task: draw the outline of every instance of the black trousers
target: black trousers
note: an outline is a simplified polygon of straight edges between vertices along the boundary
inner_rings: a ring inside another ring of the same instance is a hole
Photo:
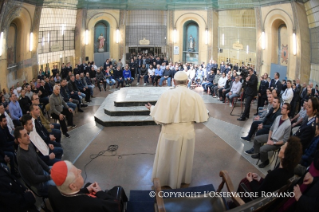
[[[246,117],[247,118],[249,117],[251,102],[252,101],[254,96],[249,95],[245,95],[245,109],[242,115],[242,117]]]
[[[90,95],[91,97],[90,90],[88,89],[84,90],[86,91],[82,90],[79,90],[86,95],[85,100],[87,102],[91,101],[90,100]]]
[[[257,111],[258,113],[258,108],[261,107],[263,107],[265,105],[265,101],[267,101],[267,97],[259,96],[258,97]]]
[[[155,76],[154,79],[153,85],[155,81],[156,86],[158,86],[158,80],[162,77],[160,76]]]
[[[253,121],[252,125],[251,126],[250,130],[247,137],[251,138],[252,137],[254,133],[256,132],[256,137],[257,136],[265,134],[269,134],[269,129],[267,128],[263,128],[257,131],[257,133],[256,130],[258,129],[258,125],[262,123],[262,121]]]
[[[68,129],[67,131],[67,126],[65,120],[66,122],[67,121],[69,126],[72,126],[73,124],[73,113],[70,112],[67,108],[63,108],[63,111],[60,113],[63,114],[65,117],[66,115],[66,120],[65,119],[61,121],[62,120],[60,120],[58,115],[54,113],[51,114],[52,118],[59,120],[63,134],[67,133]]]

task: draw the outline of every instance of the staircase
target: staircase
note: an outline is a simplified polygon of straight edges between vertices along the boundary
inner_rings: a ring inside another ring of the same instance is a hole
[[[171,88],[167,87],[162,88],[156,87],[129,87],[127,88],[123,88],[108,95],[97,111],[94,115],[95,121],[102,125],[107,127],[112,126],[133,126],[150,125],[154,125],[155,123],[149,115],[149,111],[144,105],[148,103],[155,104],[162,93]]]

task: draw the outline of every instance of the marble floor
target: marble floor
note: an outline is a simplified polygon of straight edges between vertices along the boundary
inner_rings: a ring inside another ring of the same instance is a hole
[[[77,113],[74,118],[74,122],[78,127],[70,131],[71,138],[62,138],[62,144],[64,151],[64,159],[68,160],[74,163],[78,168],[82,169],[82,175],[86,178],[86,182],[98,182],[102,188],[110,188],[116,185],[122,185],[129,196],[129,190],[149,190],[152,186],[151,178],[152,168],[157,142],[158,136],[160,132],[160,126],[156,125],[142,126],[126,126],[104,127],[96,123],[94,119],[94,115],[98,110],[108,95],[112,95],[118,89],[112,89],[101,92],[95,87],[93,101],[84,109],[85,113]],[[237,186],[240,180],[245,177],[247,172],[256,172],[262,176],[266,174],[269,169],[273,167],[272,165],[260,170],[256,165],[257,161],[242,153],[254,144],[239,139],[242,135],[246,135],[249,129],[252,120],[241,122],[237,121],[238,116],[229,116],[231,108],[227,104],[223,104],[215,98],[204,93],[201,88],[196,88],[192,91],[199,93],[203,98],[210,115],[209,120],[205,123],[196,124],[196,140],[194,161],[191,186],[203,185],[212,183],[216,189],[221,181],[219,174],[220,169],[228,171],[235,186]],[[91,161],[91,157],[96,156],[99,152],[107,149],[109,145],[118,145],[118,150],[113,154],[106,152],[101,156]],[[234,109],[234,114],[239,114],[241,111],[240,107]],[[251,116],[252,117],[256,107],[252,105]],[[86,171],[87,177],[85,176],[84,167]]]

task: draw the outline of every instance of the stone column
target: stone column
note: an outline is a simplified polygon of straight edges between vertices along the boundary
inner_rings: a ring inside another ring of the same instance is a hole
[[[256,7],[255,9],[256,25],[256,67],[255,65],[256,73],[259,75],[257,76],[261,76],[261,66],[263,65],[262,62],[262,57],[263,51],[261,47],[262,41],[262,36],[263,26],[261,13],[261,9],[260,7]]]
[[[212,48],[211,58],[217,62],[218,62],[218,20],[219,18],[218,11],[213,10],[212,13],[212,19],[211,28],[212,26],[211,34],[210,39],[211,37],[211,50]]]
[[[297,50],[296,59],[296,64],[295,73],[289,73],[289,77],[296,79],[296,78],[300,78],[301,82],[308,82],[310,77],[311,68],[310,64],[311,60],[311,56],[310,49],[311,49],[310,42],[310,37],[309,26],[306,11],[304,5],[296,2],[292,2],[292,7],[296,29]]]
[[[85,49],[85,41],[84,43],[85,37],[86,24],[87,14],[87,10],[85,9],[78,9],[77,12],[76,18],[75,37],[75,64],[79,64],[81,59],[82,62],[85,61],[86,54]]]

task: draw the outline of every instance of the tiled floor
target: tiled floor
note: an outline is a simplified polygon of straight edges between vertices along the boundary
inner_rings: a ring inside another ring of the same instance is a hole
[[[64,158],[74,162],[76,166],[82,170],[82,175],[85,176],[84,171],[84,166],[91,161],[90,157],[95,155],[102,151],[107,149],[109,145],[118,145],[118,149],[114,157],[108,152],[94,160],[86,166],[87,178],[87,182],[98,182],[102,188],[106,189],[118,185],[122,185],[128,195],[130,190],[136,189],[143,190],[149,190],[152,186],[151,178],[152,168],[160,127],[156,125],[150,126],[132,126],[110,127],[103,127],[95,123],[93,116],[107,95],[115,91],[115,89],[101,92],[95,87],[94,94],[95,97],[89,107],[85,108],[85,112],[76,114],[74,119],[78,127],[70,132],[71,138],[63,138],[62,142],[64,149]],[[224,104],[202,92],[202,88],[196,88],[193,92],[198,92],[203,98],[210,113],[210,118],[208,122],[196,125],[196,140],[194,161],[191,186],[201,185],[211,183],[217,188],[221,181],[219,174],[219,170],[227,170],[231,177],[235,186],[237,186],[241,178],[245,177],[247,172],[255,172],[263,176],[270,167],[264,169],[260,169],[255,165],[256,161],[243,154],[243,151],[251,147],[252,143],[240,140],[240,136],[246,134],[251,124],[251,120],[244,122],[237,121],[238,116],[230,116],[229,113],[231,109],[228,104]],[[234,114],[240,114],[240,108],[236,108]],[[251,113],[251,117],[255,111],[253,106]]]

